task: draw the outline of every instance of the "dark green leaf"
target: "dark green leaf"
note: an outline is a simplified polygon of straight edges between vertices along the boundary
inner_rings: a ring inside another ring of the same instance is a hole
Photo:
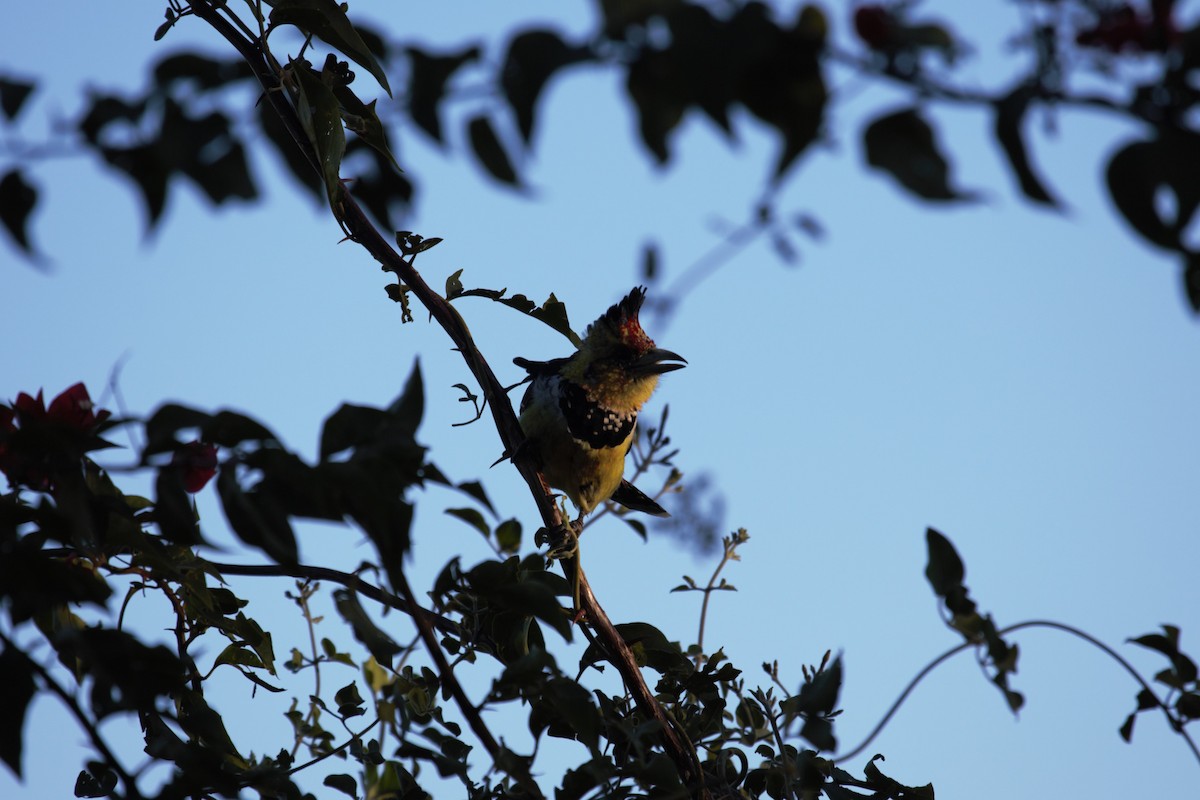
[[[181,693],[179,722],[184,731],[192,737],[201,741],[204,745],[226,755],[237,757],[239,754],[228,733],[221,715],[208,705],[202,694],[191,690],[185,690]]]
[[[517,294],[510,297],[504,297],[502,292],[489,295],[494,300],[517,310],[542,322],[563,335],[571,341],[574,346],[580,347],[581,341],[577,334],[571,329],[565,305],[552,293],[541,307],[522,294]]]
[[[1118,730],[1119,734],[1124,741],[1129,742],[1131,741],[1136,718],[1136,713],[1130,713]]]
[[[333,90],[343,108],[343,118],[347,128],[351,130],[385,159],[394,170],[402,171],[391,150],[386,131],[376,112],[376,100],[364,104],[348,86],[336,85]]]
[[[270,20],[272,25],[292,24],[303,31],[315,36],[370,72],[390,96],[391,92],[386,75],[376,58],[346,15],[343,6],[332,0],[274,0]]]
[[[1175,704],[1176,710],[1184,720],[1191,720],[1200,718],[1200,693],[1194,692],[1188,692],[1180,695]]]
[[[520,187],[520,181],[506,151],[487,116],[480,115],[472,118],[468,124],[468,135],[472,150],[481,164],[491,176],[502,183],[516,187]]]
[[[23,746],[23,728],[29,704],[36,690],[33,666],[26,655],[6,645],[0,653],[0,699],[0,757],[18,777],[22,776],[21,758]]]
[[[37,190],[25,180],[23,173],[15,169],[5,174],[0,180],[0,222],[12,237],[19,247],[28,254],[33,254],[33,249],[27,228],[28,221],[37,201]]]
[[[321,435],[320,448],[320,459],[324,462],[333,456],[361,445],[370,443],[387,420],[388,414],[384,410],[363,406],[344,404],[324,421]]]
[[[814,745],[818,750],[827,751],[834,751],[837,747],[836,738],[833,732],[833,726],[830,720],[820,717],[806,717],[801,728],[801,736]]]
[[[243,666],[260,670],[264,666],[260,658],[246,644],[239,642],[228,644],[214,661],[213,667],[225,664]]]
[[[324,785],[341,792],[352,798],[357,798],[357,785],[354,777],[347,774],[332,774],[326,776],[323,781]]]
[[[105,797],[112,794],[118,782],[118,775],[101,762],[90,761],[86,769],[81,771],[77,777],[73,793],[76,797],[91,798]]]
[[[691,662],[685,657],[677,644],[669,641],[661,631],[648,623],[635,622],[615,625],[624,640],[632,649],[640,665],[647,666],[663,674],[670,672],[692,672]],[[580,666],[581,670],[603,659],[603,652],[597,644],[590,644],[581,659]]]
[[[158,470],[155,482],[155,504],[153,516],[162,536],[169,541],[184,546],[193,546],[203,541],[198,525],[197,516],[190,496],[185,489],[183,472],[169,463]]]
[[[1200,135],[1188,132],[1165,132],[1155,140],[1133,142],[1120,149],[1109,162],[1106,178],[1114,204],[1132,227],[1148,241],[1164,249],[1186,252],[1184,236],[1200,203]],[[1159,200],[1166,189],[1174,200],[1172,218],[1166,219],[1160,212]]]
[[[35,89],[35,84],[0,77],[0,111],[9,122],[15,120],[28,98]]]
[[[277,498],[257,490],[244,491],[237,481],[235,468],[224,468],[219,471],[216,485],[225,515],[236,535],[245,543],[263,550],[268,556],[282,564],[295,564],[298,559],[297,545],[291,525]]]
[[[1184,287],[1186,296],[1193,312],[1200,315],[1200,252],[1189,252],[1184,273]]]
[[[439,144],[443,143],[439,106],[445,93],[447,83],[456,71],[466,64],[479,58],[480,52],[479,47],[471,47],[459,53],[448,55],[433,55],[411,45],[407,50],[411,64],[408,98],[409,115],[415,123]]]
[[[936,201],[972,200],[977,199],[976,193],[958,191],[950,186],[950,166],[938,147],[933,129],[922,117],[917,109],[909,108],[881,116],[870,123],[864,131],[863,139],[867,162],[871,166],[889,173],[907,190],[924,199]]]
[[[260,423],[244,415],[226,410],[221,410],[201,426],[201,439],[206,442],[230,448],[236,447],[244,442],[250,441],[260,443],[277,444],[278,440],[272,432]]]
[[[587,58],[589,54],[586,48],[568,45],[555,31],[536,29],[519,32],[511,39],[501,70],[501,88],[516,118],[521,135],[527,144],[532,140],[536,105],[546,83],[560,68]]]
[[[842,681],[842,668],[840,656],[837,656],[828,667],[817,673],[811,681],[805,683],[796,697],[798,711],[804,714],[821,715],[829,714],[835,710]]]
[[[926,534],[928,553],[928,560],[925,574],[937,596],[945,597],[955,588],[961,585],[965,576],[965,568],[953,545],[948,539],[933,528],[928,528]]]
[[[401,647],[371,621],[359,603],[355,594],[343,589],[334,591],[335,606],[343,618],[351,625],[356,639],[366,647],[379,663],[390,668],[393,657],[401,651]]]
[[[419,360],[414,360],[414,364],[400,396],[389,406],[389,412],[394,416],[398,429],[409,437],[414,437],[423,417],[424,401],[423,379]]]
[[[337,713],[344,718],[359,716],[365,713],[365,705],[355,683],[351,682],[337,691],[334,696],[338,707]]]
[[[340,179],[340,166],[346,150],[345,132],[341,115],[341,105],[330,87],[304,62],[291,62],[291,72],[296,77],[297,97],[297,113],[307,136],[316,153],[331,208],[337,211],[340,203],[341,186]]]
[[[168,403],[155,410],[145,425],[146,443],[143,453],[143,459],[148,455],[175,450],[183,441],[178,435],[179,431],[195,429],[196,433],[188,438],[198,438],[200,430],[211,420],[211,415],[182,405]]]
[[[175,88],[178,83],[193,83],[200,89],[211,90],[220,88],[234,81],[253,78],[253,74],[243,59],[216,59],[192,52],[184,52],[165,56],[153,68],[153,77],[158,90],[165,93]]]
[[[520,523],[515,518],[504,521],[496,528],[494,533],[498,547],[505,553],[516,553],[520,547],[522,528]]]
[[[668,137],[682,120],[687,103],[676,85],[678,70],[669,53],[644,48],[629,69],[627,77],[627,91],[638,109],[640,134],[643,142],[661,166],[669,161]]]
[[[489,527],[481,512],[476,509],[470,508],[450,508],[445,510],[445,513],[463,521],[481,533],[485,538],[489,537],[491,532]]]
[[[165,207],[167,188],[172,171],[170,166],[162,160],[160,148],[147,144],[127,148],[115,147],[101,147],[100,151],[106,162],[124,174],[135,184],[141,195],[147,217],[147,227],[152,230],[160,219]]]

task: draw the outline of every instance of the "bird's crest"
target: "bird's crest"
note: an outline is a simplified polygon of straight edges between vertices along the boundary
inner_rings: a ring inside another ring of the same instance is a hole
[[[584,338],[592,339],[594,335],[605,335],[638,352],[643,352],[651,349],[655,346],[653,341],[644,331],[639,320],[639,313],[646,295],[646,287],[635,287],[626,297],[609,308],[604,314],[588,327]]]

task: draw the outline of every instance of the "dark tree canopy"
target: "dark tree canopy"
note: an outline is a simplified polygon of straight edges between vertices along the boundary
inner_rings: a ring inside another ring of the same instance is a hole
[[[343,402],[321,422],[316,455],[306,456],[256,417],[226,408],[167,401],[143,419],[111,413],[80,382],[51,397],[31,389],[0,405],[0,759],[19,777],[31,742],[24,728],[37,697],[52,697],[67,710],[90,755],[77,769],[75,796],[120,798],[307,797],[419,798],[449,791],[471,798],[765,797],[933,798],[938,762],[894,768],[864,742],[838,739],[845,658],[820,646],[811,664],[739,666],[703,642],[709,603],[734,588],[724,575],[750,537],[741,528],[721,538],[710,580],[685,579],[672,591],[696,594],[703,602],[699,632],[665,632],[643,621],[612,622],[586,579],[579,550],[549,561],[538,548],[567,537],[563,512],[543,482],[503,384],[466,326],[467,299],[544,324],[577,347],[579,339],[563,301],[465,284],[461,268],[430,285],[416,264],[443,240],[402,229],[420,195],[421,166],[400,158],[403,137],[418,134],[446,148],[463,141],[485,180],[525,193],[524,156],[537,150],[546,89],[585,67],[615,75],[649,163],[684,170],[673,144],[685,118],[702,117],[733,144],[745,125],[767,130],[775,146],[752,209],[751,232],[767,234],[784,261],[820,221],[786,212],[777,198],[830,136],[844,80],[888,84],[906,97],[877,108],[852,137],[867,164],[933,210],[977,202],[984,188],[960,185],[937,126],[946,108],[985,108],[994,121],[991,140],[1012,175],[1010,191],[1052,214],[1069,204],[1070,188],[1048,185],[1026,134],[1033,121],[1069,109],[1091,108],[1136,124],[1140,133],[1100,165],[1115,209],[1136,236],[1177,258],[1192,309],[1200,312],[1200,254],[1192,231],[1200,194],[1200,133],[1196,131],[1200,25],[1167,0],[1138,4],[1097,0],[1020,0],[1024,30],[1013,46],[1014,77],[983,89],[959,78],[958,67],[973,45],[915,3],[769,6],[760,2],[600,1],[591,34],[572,38],[541,24],[442,49],[352,23],[353,11],[330,0],[170,1],[157,36],[168,40],[180,25],[205,26],[226,49],[169,54],[151,65],[145,92],[106,90],[89,95],[57,135],[133,188],[153,231],[181,182],[193,185],[216,207],[260,199],[250,151],[269,150],[338,223],[349,247],[382,270],[403,322],[430,318],[470,375],[455,398],[480,427],[495,428],[496,469],[515,470],[527,486],[541,528],[529,532],[477,479],[444,471],[421,433],[431,399],[418,361],[388,406]],[[1174,624],[1129,640],[1158,659],[1158,673],[1146,679],[1112,648],[1065,622],[1001,622],[970,594],[963,558],[947,536],[928,527],[924,571],[943,621],[961,640],[908,685],[954,654],[970,651],[1007,710],[1023,709],[1016,632],[1038,627],[1086,641],[1131,674],[1126,713],[1111,728],[1128,742],[1143,719],[1155,715],[1200,763],[1189,725],[1200,715],[1199,673]],[[684,489],[665,413],[644,423],[627,470],[657,498],[684,494],[673,529],[697,547],[718,540],[699,480]],[[456,498],[446,515],[481,535],[491,554],[475,565],[451,558],[427,585],[414,585],[410,556],[434,491]],[[269,752],[252,752],[226,724],[228,698],[212,687],[232,673],[257,695],[291,694],[290,737]],[[36,263],[39,148],[1,153],[0,219],[16,247]],[[309,638],[289,651],[232,582],[234,578],[282,584]],[[352,571],[305,562],[297,531],[315,522],[360,537],[371,557]],[[0,114],[17,131],[39,101],[36,76],[0,75]],[[125,623],[125,610],[148,595],[163,603],[153,634]],[[811,609],[784,609],[771,618],[771,636],[789,638],[804,613],[824,613],[820,597]],[[222,524],[254,563],[224,559],[212,530]],[[461,119],[446,111],[463,96],[483,91],[494,103]],[[131,464],[106,461],[118,433],[135,441]],[[215,493],[223,520],[199,519],[195,495]],[[111,732],[117,719],[138,727],[133,752]],[[571,744],[568,766],[551,759],[552,740]],[[512,745],[510,723],[533,739],[530,751]],[[315,604],[327,596],[338,617],[322,623]],[[648,248],[642,272],[653,283],[658,251]],[[644,538],[648,528],[636,515],[619,517]],[[319,635],[332,624],[343,626],[343,640]],[[463,137],[447,136],[450,118],[463,125]],[[668,312],[680,295],[657,301]]]

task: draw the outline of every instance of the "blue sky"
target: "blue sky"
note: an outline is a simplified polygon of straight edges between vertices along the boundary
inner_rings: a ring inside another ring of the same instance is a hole
[[[668,329],[647,328],[690,366],[666,377],[648,413],[669,402],[678,465],[690,476],[710,473],[726,500],[725,528],[747,527],[752,538],[726,576],[740,591],[716,597],[706,636],[756,680],[760,662],[778,659],[787,684],[830,647],[847,662],[838,737],[849,746],[869,730],[912,674],[957,639],[941,625],[924,575],[924,528],[936,526],[959,546],[974,596],[1002,625],[1039,617],[1072,623],[1115,646],[1148,676],[1164,664],[1123,641],[1169,622],[1182,626],[1184,649],[1197,650],[1196,526],[1200,329],[1185,307],[1176,263],[1140,245],[1107,202],[1099,165],[1137,129],[1090,112],[1057,115],[1057,136],[1030,125],[1036,160],[1069,209],[1047,214],[1020,201],[981,113],[954,109],[935,115],[962,186],[985,190],[985,202],[939,210],[910,201],[887,177],[865,171],[857,134],[866,120],[905,101],[902,95],[839,78],[828,143],[806,157],[780,196],[780,209],[814,215],[828,234],[819,242],[801,240],[802,265],[785,268],[762,241],[747,248],[687,297]],[[288,182],[269,153],[254,162],[267,202],[212,212],[195,191],[174,186],[162,228],[146,238],[136,196],[81,157],[45,161],[30,170],[45,196],[32,230],[53,268],[40,273],[0,248],[6,314],[0,317],[0,398],[44,387],[49,395],[83,379],[97,397],[117,362],[129,411],[144,414],[166,400],[238,409],[266,421],[296,450],[314,456],[320,420],[343,402],[383,405],[395,396],[419,355],[428,393],[422,435],[439,467],[456,479],[482,478],[501,513],[536,528],[535,508],[510,467],[487,468],[501,450],[490,424],[450,427],[465,416],[452,385],[470,378],[445,337],[422,319],[402,327],[375,263],[341,238],[335,223]],[[495,101],[463,101],[447,113],[450,153],[439,152],[415,129],[399,131],[399,160],[420,178],[419,214],[410,227],[446,241],[417,262],[432,284],[463,268],[463,283],[564,299],[579,329],[636,284],[639,250],[651,238],[662,244],[667,281],[718,244],[713,222],[746,220],[773,157],[773,142],[746,114],[736,117],[741,146],[732,152],[709,123],[691,116],[674,139],[673,168],[655,170],[640,147],[616,75],[581,67],[550,86],[534,152],[522,166],[533,190],[523,199],[487,184],[463,150],[463,120]],[[1158,718],[1143,714],[1131,746],[1115,735],[1137,692],[1114,663],[1072,639],[1039,630],[1019,635],[1025,708],[1016,720],[967,655],[928,678],[869,751],[886,753],[885,771],[908,783],[933,782],[940,796],[1171,796],[1196,783],[1197,763]],[[138,88],[147,59],[184,45],[219,46],[197,21],[179,27],[157,46],[150,38],[162,15],[156,4],[25,4],[0,32],[0,71],[45,78],[22,129],[74,113],[81,88]],[[646,620],[688,644],[696,633],[697,597],[667,593],[683,573],[706,578],[713,565],[662,536],[644,544],[619,523],[604,519],[584,537],[584,566],[614,621]],[[590,4],[525,3],[518,14],[481,2],[406,4],[356,2],[350,10],[402,40],[447,47],[538,19],[579,35],[591,27]],[[69,796],[78,766],[68,747],[84,740],[50,699],[36,702],[27,730],[26,784],[0,771],[2,797]],[[562,337],[482,300],[459,306],[502,381],[520,378],[510,358],[563,355]],[[457,553],[469,565],[490,555],[477,534],[440,511],[461,501],[432,491],[419,499],[412,570],[418,586]],[[354,532],[313,526],[301,534],[304,560],[351,568],[370,553]],[[233,711],[231,728],[246,749],[277,750],[286,731],[282,715]],[[285,652],[288,633],[302,634],[278,587],[241,585]],[[964,74],[988,86],[1004,74],[999,42],[989,37]],[[1015,4],[992,4],[971,21],[977,31],[1013,30]],[[231,546],[210,489],[200,508],[215,538]],[[136,611],[152,637],[158,609],[148,600]],[[322,635],[345,639],[330,604]],[[245,706],[246,686],[228,681],[230,704]],[[252,563],[256,555],[234,550],[219,557]],[[389,617],[401,641],[411,635],[401,619]],[[519,750],[521,725],[506,734]],[[832,21],[844,36],[846,13]]]

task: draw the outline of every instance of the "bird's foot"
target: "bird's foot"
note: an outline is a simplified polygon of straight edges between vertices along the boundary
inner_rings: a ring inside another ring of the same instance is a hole
[[[576,523],[565,523],[552,531],[545,529],[544,541],[549,545],[546,556],[549,561],[557,561],[577,557],[579,550],[579,534],[582,528]]]

